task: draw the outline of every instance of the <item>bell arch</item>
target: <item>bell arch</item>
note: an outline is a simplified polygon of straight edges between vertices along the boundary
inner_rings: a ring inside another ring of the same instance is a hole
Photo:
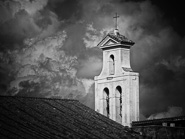
[[[106,88],[104,88],[103,93],[103,114],[108,117],[109,117],[110,113],[110,101],[109,94],[109,90],[106,86]]]
[[[117,86],[115,91],[116,99],[116,121],[121,124],[122,122],[122,90],[121,86]]]
[[[110,55],[109,60],[109,73],[110,75],[114,75],[115,73],[115,62],[114,55]]]

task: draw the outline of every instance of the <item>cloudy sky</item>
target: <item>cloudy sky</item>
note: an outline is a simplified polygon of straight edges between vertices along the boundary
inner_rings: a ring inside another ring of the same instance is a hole
[[[153,0],[58,0],[0,0],[0,95],[12,95],[38,97],[50,97],[79,99],[82,103],[94,109],[94,89],[93,78],[100,73],[102,66],[102,51],[96,47],[98,43],[106,34],[114,29],[114,22],[113,17],[117,11],[119,15],[118,26],[120,33],[136,43],[131,50],[131,65],[133,70],[140,73],[140,112],[144,117],[148,117],[152,114],[161,113],[168,115],[177,116],[185,111],[185,105],[184,101],[185,95],[185,33],[185,23],[182,3],[172,2],[165,3],[165,2]]]

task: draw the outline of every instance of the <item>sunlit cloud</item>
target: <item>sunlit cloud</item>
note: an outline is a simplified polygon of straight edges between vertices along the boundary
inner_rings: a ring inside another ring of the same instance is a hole
[[[185,81],[184,76],[184,62],[185,56],[184,45],[185,39],[177,33],[164,17],[162,12],[150,1],[144,1],[136,2],[132,1],[110,0],[83,0],[79,1],[75,0],[19,0],[14,0],[10,1],[0,1],[0,74],[2,77],[0,81],[0,93],[5,94],[47,97],[54,97],[79,99],[87,105],[93,108],[94,99],[93,80],[94,76],[98,75],[102,68],[102,50],[96,46],[108,33],[114,30],[114,21],[113,17],[117,11],[119,15],[118,24],[119,32],[124,35],[129,39],[136,43],[131,49],[131,65],[133,70],[140,73],[140,107],[143,117],[147,117],[154,113],[166,111],[167,107],[172,106],[181,107],[185,108],[182,98],[184,98],[184,85]]]

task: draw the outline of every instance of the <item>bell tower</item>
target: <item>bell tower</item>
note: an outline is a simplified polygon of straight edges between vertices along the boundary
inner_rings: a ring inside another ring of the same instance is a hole
[[[95,76],[94,81],[95,79],[95,110],[102,114],[119,123],[125,126],[130,126],[133,121],[139,121],[139,73],[135,72],[131,69],[130,62],[130,49],[134,44],[134,42],[128,39],[124,36],[120,34],[117,28],[117,19],[118,17],[116,13],[116,27],[114,32],[107,34],[97,46],[103,50],[103,67],[101,72],[99,76]]]

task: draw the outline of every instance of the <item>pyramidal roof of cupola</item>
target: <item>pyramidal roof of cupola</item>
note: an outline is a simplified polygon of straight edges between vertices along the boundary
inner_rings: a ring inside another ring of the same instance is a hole
[[[135,43],[131,40],[130,40],[123,35],[119,34],[120,33],[116,34],[112,32],[111,32],[107,34],[109,35],[106,35],[113,39],[122,44],[123,43],[128,43],[133,45]]]
[[[135,44],[132,40],[130,40],[123,35],[122,35],[118,32],[111,32],[107,34],[100,42],[97,46],[98,46],[102,48],[106,48],[110,46],[111,46],[117,45],[122,46],[120,45],[130,47]]]

